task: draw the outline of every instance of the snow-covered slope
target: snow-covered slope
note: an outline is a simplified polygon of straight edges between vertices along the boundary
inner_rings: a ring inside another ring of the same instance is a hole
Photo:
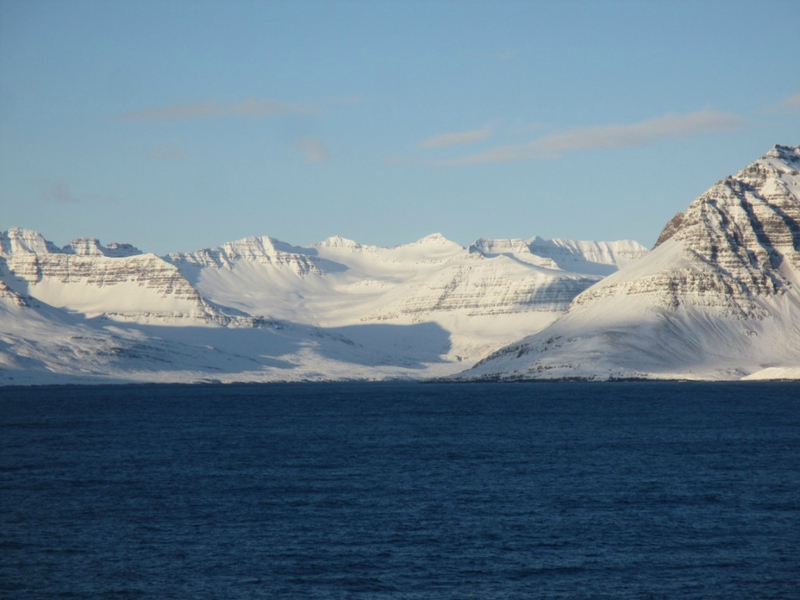
[[[465,378],[597,378],[624,377],[721,379],[795,377],[800,369],[800,149],[778,146],[732,177],[720,181],[667,224],[652,253],[613,274],[576,297],[566,313],[550,327],[498,351],[461,375]]]
[[[466,249],[436,233],[411,244],[390,248],[363,245],[335,236],[305,249],[267,237],[249,238],[196,252],[158,257],[126,244],[101,245],[95,238],[81,238],[60,249],[36,232],[11,228],[0,237],[0,383],[101,379],[144,381],[192,381],[210,378],[231,381],[442,376],[452,373],[519,337],[548,325],[566,308],[573,297],[599,280],[602,275],[647,253],[635,242],[604,242],[480,240]],[[553,249],[564,251],[553,259]]]

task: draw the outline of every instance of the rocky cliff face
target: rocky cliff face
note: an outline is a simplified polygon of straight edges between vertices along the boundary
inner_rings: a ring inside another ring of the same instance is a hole
[[[705,373],[704,377],[735,377],[783,364],[800,366],[800,149],[778,146],[733,176],[718,182],[666,225],[653,251],[640,261],[622,269],[577,296],[562,319],[539,333],[495,354],[466,376],[531,377],[685,376],[689,373]]]
[[[291,246],[267,236],[246,238],[235,242],[224,243],[221,247],[206,249],[191,253],[169,255],[169,260],[176,264],[187,264],[203,267],[232,269],[239,261],[247,261],[270,266],[280,269],[288,269],[299,275],[306,275],[310,273],[321,274],[308,250],[298,247]]]
[[[21,297],[31,297],[51,306],[92,317],[100,316],[130,320],[191,318],[206,321],[224,321],[225,317],[209,305],[183,276],[175,266],[152,254],[143,254],[132,246],[117,244],[102,247],[96,239],[81,238],[60,249],[35,232],[13,228],[0,235],[0,269],[6,286]]]
[[[104,246],[95,238],[78,238],[60,250],[65,253],[70,253],[82,256],[102,256],[116,258],[121,258],[143,254],[140,250],[129,244],[110,243]]]

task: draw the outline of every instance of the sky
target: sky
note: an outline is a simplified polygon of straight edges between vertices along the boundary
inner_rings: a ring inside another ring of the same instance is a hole
[[[308,245],[336,235],[383,247],[409,243],[436,231],[464,246],[479,238],[635,239],[651,247],[665,222],[718,180],[739,170],[777,144],[800,145],[800,2],[789,0],[675,2],[639,1],[311,1],[84,1],[0,0],[0,232],[14,226],[37,230],[60,246],[79,236],[128,243],[157,254],[191,251],[250,236],[268,235],[296,245]]]

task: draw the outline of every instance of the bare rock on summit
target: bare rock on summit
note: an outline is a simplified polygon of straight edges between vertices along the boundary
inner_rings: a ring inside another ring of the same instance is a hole
[[[678,212],[665,226],[662,230],[653,248],[654,249],[661,245],[663,243],[674,236],[677,231],[679,231],[684,220],[684,212]]]
[[[100,256],[120,258],[142,254],[141,250],[129,244],[111,243],[106,245],[102,245],[97,238],[79,238],[74,240],[61,250],[65,253],[70,253],[82,256]]]

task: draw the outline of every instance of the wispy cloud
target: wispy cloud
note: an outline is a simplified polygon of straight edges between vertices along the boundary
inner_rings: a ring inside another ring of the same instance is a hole
[[[633,146],[643,145],[657,142],[674,136],[728,131],[744,125],[743,119],[735,114],[711,110],[704,110],[698,112],[682,115],[672,113],[659,117],[631,124],[618,124],[577,129],[549,135],[534,141],[535,146],[549,152],[560,152],[590,148]]]
[[[40,179],[34,183],[38,189],[39,200],[46,203],[62,205],[90,204],[99,203],[116,203],[121,201],[118,197],[110,194],[87,193],[75,194],[63,181],[44,179]]]
[[[215,101],[196,104],[176,105],[150,108],[128,112],[118,116],[120,120],[131,121],[166,120],[192,119],[225,116],[239,116],[257,118],[286,114],[307,114],[312,113],[313,109],[300,105],[275,101],[267,99],[250,98],[227,105],[223,105]]]
[[[41,182],[40,199],[45,202],[60,204],[77,204],[81,202],[67,187],[63,182]]]
[[[455,158],[428,162],[434,165],[464,165],[495,162],[555,158],[566,152],[596,148],[609,148],[648,145],[678,136],[729,131],[744,126],[744,119],[734,114],[709,109],[684,115],[670,114],[632,124],[617,124],[574,129],[541,137],[527,143],[498,146],[482,152]]]
[[[310,163],[318,163],[327,161],[330,157],[329,149],[318,139],[310,137],[306,137],[298,141],[294,145],[299,151],[303,154],[306,161]]]
[[[494,131],[492,127],[488,126],[480,129],[442,134],[430,137],[418,143],[418,147],[423,148],[438,148],[456,145],[463,145],[476,143],[490,137]]]
[[[768,111],[770,112],[787,114],[800,114],[800,92],[784,99]]]

